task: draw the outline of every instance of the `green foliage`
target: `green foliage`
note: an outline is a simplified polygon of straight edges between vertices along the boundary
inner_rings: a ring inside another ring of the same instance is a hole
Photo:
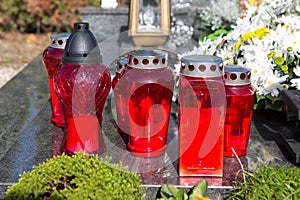
[[[208,195],[207,194],[208,189],[208,185],[207,181],[203,180],[204,181],[200,181],[191,191],[189,195],[187,194],[183,188],[177,189],[179,188],[174,187],[173,185],[167,184],[162,185],[160,192],[161,198],[157,200],[210,200],[204,196]]]
[[[236,180],[235,183],[234,190],[228,200],[234,199],[257,200],[274,200],[278,199],[283,200],[296,199],[300,199],[300,169],[297,167],[286,165],[281,167],[277,166],[273,167],[268,167],[264,165],[260,165],[255,172],[245,172],[245,180]]]
[[[219,36],[223,36],[227,35],[230,31],[229,31],[225,29],[217,29],[217,30],[209,34],[204,33],[199,36],[199,41],[203,41],[206,38],[212,40],[210,41],[215,41]]]
[[[117,164],[111,163],[111,158],[99,158],[94,155],[78,153],[71,157],[63,154],[63,155],[51,158],[35,167],[34,165],[32,172],[26,172],[21,175],[18,183],[9,187],[4,200],[16,200],[20,199],[24,200],[31,199],[69,199],[73,200],[82,199],[127,199],[132,200],[144,198],[144,189],[141,188],[141,182],[138,175],[128,171],[127,167],[121,165],[121,163]]]
[[[0,29],[7,31],[14,29],[23,32],[44,32],[48,31],[65,32],[71,32],[74,22],[79,21],[80,17],[78,13],[78,8],[84,6],[99,6],[101,2],[100,0],[71,0],[73,1],[65,0],[39,0],[41,1],[33,0],[8,0],[0,2],[0,10],[1,14],[0,19]]]
[[[278,111],[282,111],[284,110],[284,106],[283,97],[282,93],[281,93],[276,97],[271,96],[270,94],[266,95],[261,95],[257,93],[256,94],[256,100],[254,105],[254,109],[257,110],[264,110],[268,109]]]

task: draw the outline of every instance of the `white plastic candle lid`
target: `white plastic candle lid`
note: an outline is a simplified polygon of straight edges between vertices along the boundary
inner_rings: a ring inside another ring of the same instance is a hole
[[[225,85],[237,85],[235,86],[242,85],[249,85],[251,82],[250,77],[251,79],[251,73],[249,68],[244,67],[237,65],[226,65],[224,68],[224,75]]]
[[[116,72],[118,73],[122,73],[125,69],[127,65],[128,61],[128,58],[127,57],[123,57],[123,56],[119,58],[116,63]]]
[[[50,45],[52,48],[63,49],[64,49],[67,42],[68,37],[69,39],[70,34],[64,33],[60,34],[52,34],[51,37]]]
[[[168,67],[167,66],[168,55],[167,52],[159,50],[135,50],[128,53],[128,66],[133,67],[131,68],[148,69],[156,69]]]
[[[216,56],[206,55],[191,55],[187,56],[184,56],[181,60],[181,68],[180,73],[183,75],[193,77],[204,77],[202,78],[211,77],[219,77],[223,75],[223,62],[221,58]]]

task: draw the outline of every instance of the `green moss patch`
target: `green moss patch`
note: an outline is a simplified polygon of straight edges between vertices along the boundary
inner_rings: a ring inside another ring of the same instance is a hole
[[[49,199],[73,199],[71,200],[84,199],[124,199],[128,200],[133,199],[141,199],[145,198],[144,190],[141,187],[141,182],[138,175],[128,171],[128,168],[124,166],[120,163],[116,164],[111,163],[111,158],[102,158],[98,159],[98,156],[89,154],[78,153],[73,156],[62,155],[51,158],[42,163],[37,166],[34,166],[32,171],[23,173],[20,177],[19,182],[9,187],[4,200],[31,199],[40,199],[44,200]]]

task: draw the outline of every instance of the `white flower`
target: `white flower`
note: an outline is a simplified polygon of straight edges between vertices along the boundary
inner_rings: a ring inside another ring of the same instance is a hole
[[[289,35],[286,36],[283,46],[283,48],[288,49],[288,48],[292,48],[292,50],[295,54],[300,52],[300,40],[299,42],[300,36],[300,31],[294,31],[294,32],[289,34]]]
[[[280,77],[279,77],[275,75],[271,76],[267,76],[267,77],[263,85],[263,89],[260,93],[264,95],[271,94],[271,96],[276,97],[279,95],[279,91],[282,90],[281,83],[285,81],[288,76],[287,75]]]
[[[297,90],[300,90],[300,78],[296,78],[291,80],[292,86],[297,88]]]
[[[293,73],[294,72],[296,76],[300,77],[300,66],[298,65],[293,69]]]

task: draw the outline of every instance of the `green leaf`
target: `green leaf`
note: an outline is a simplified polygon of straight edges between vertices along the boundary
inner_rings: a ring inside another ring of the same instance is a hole
[[[175,187],[171,185],[163,184],[161,188],[160,193],[161,197],[166,198],[164,199],[168,199],[174,196],[176,196],[176,195],[178,191],[176,187],[175,189]]]
[[[176,199],[177,200],[187,200],[183,197],[185,197],[185,193],[184,189],[179,189],[175,197]]]
[[[208,189],[208,182],[205,180],[200,181],[195,187],[194,187],[190,196],[189,197],[190,200],[196,200],[198,195],[199,196],[205,197],[207,195]]]
[[[212,34],[210,34],[206,37],[209,39],[213,41],[217,39],[219,37],[215,36],[212,32]]]
[[[225,29],[219,29],[217,30],[212,34],[216,36],[224,35],[228,34],[228,31]]]
[[[174,186],[169,184],[167,186],[169,190],[173,196],[176,196],[179,190]]]

